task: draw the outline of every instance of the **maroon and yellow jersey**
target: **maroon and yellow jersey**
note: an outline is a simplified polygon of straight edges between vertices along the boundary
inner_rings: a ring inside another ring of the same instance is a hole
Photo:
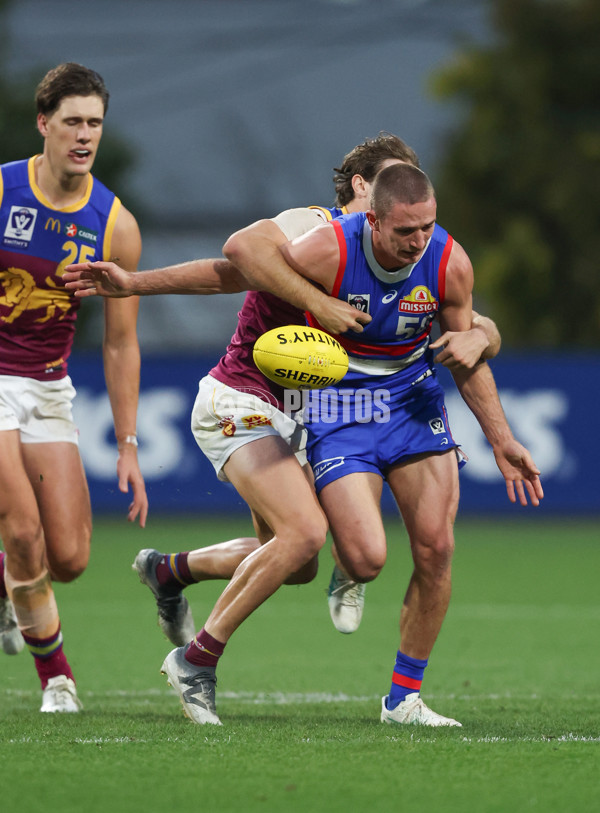
[[[253,358],[254,344],[260,335],[274,328],[289,324],[306,325],[305,313],[271,293],[250,290],[247,294],[241,310],[238,314],[238,325],[225,354],[209,373],[221,382],[235,389],[249,392],[283,409],[283,388],[266,378],[255,365]],[[346,209],[311,206],[307,208],[318,210],[323,220],[329,221],[346,213]]]
[[[63,287],[62,278],[65,267],[72,263],[110,259],[111,240],[120,202],[104,185],[90,175],[85,196],[74,205],[61,209],[53,208],[35,182],[33,158],[0,166],[0,374],[24,376],[40,380],[60,379],[67,374],[67,360],[71,352],[79,301]]]

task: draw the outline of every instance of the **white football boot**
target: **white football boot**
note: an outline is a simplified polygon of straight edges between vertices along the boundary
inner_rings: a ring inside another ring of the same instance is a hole
[[[216,711],[215,691],[216,687],[216,671],[214,667],[195,666],[187,661],[184,656],[186,647],[182,646],[171,651],[165,659],[161,668],[161,673],[166,674],[168,683],[177,693],[181,702],[185,715],[195,723],[202,724],[222,725]]]
[[[419,693],[415,692],[410,694],[397,706],[392,711],[387,708],[388,695],[382,698],[381,723],[411,725],[420,725],[433,727],[452,726],[462,727],[461,723],[451,718],[445,717],[431,710],[422,700]]]
[[[77,695],[76,687],[73,680],[64,675],[60,675],[49,679],[46,688],[43,690],[41,712],[59,713],[73,713],[78,712],[82,709],[82,705]]]
[[[336,565],[334,568],[328,589],[328,602],[331,619],[336,629],[341,633],[348,634],[357,630],[361,622],[364,606],[366,584],[350,580]]]
[[[13,605],[9,598],[0,599],[0,645],[5,654],[12,655],[18,654],[24,648],[25,644],[23,637],[18,627]]]

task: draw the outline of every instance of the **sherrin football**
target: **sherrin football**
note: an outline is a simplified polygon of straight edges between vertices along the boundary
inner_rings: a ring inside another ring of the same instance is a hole
[[[254,362],[261,372],[268,378],[286,388],[295,389],[319,389],[338,383],[348,371],[348,357],[346,351],[334,337],[321,330],[295,325],[288,325],[273,329],[261,335],[255,343],[253,353]]]

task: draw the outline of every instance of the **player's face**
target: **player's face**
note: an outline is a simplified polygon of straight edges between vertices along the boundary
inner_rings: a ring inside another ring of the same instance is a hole
[[[378,220],[372,210],[366,214],[373,231],[373,247],[375,257],[382,267],[392,269],[416,263],[421,256],[433,232],[436,218],[436,199],[432,197],[426,201],[415,204],[396,203],[383,219]]]
[[[102,133],[104,113],[103,103],[99,95],[89,96],[68,96],[63,99],[55,112],[48,116],[42,114],[38,115],[38,128],[45,140],[44,153],[57,176],[71,176],[86,175],[91,169],[95,159]]]

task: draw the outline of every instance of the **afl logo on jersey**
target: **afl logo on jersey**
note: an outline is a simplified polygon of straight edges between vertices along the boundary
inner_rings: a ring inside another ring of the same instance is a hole
[[[12,206],[8,218],[6,227],[4,233],[4,244],[24,247],[31,241],[37,216],[37,209],[28,207],[18,206]]]
[[[347,300],[349,304],[364,313],[369,313],[370,298],[370,294],[348,294]]]

